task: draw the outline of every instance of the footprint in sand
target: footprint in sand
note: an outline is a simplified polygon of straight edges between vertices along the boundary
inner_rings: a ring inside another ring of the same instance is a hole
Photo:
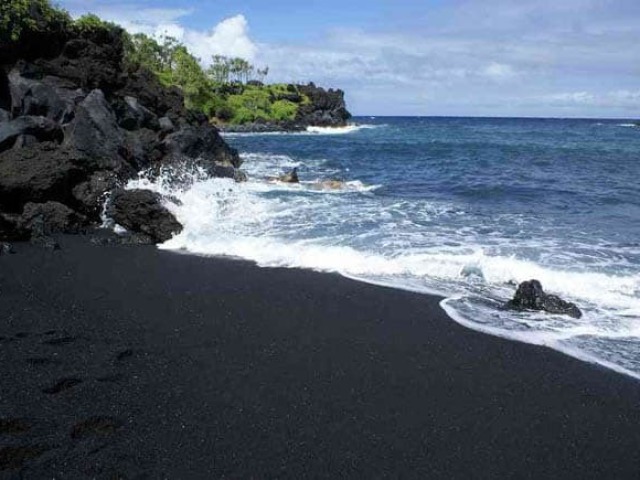
[[[52,395],[56,395],[72,388],[83,382],[81,379],[75,378],[65,378],[60,380],[50,387],[43,389],[43,393]]]
[[[114,434],[121,425],[121,422],[111,417],[94,416],[82,421],[73,426],[71,433],[72,438],[77,439],[92,436],[106,436]]]
[[[46,345],[57,346],[65,345],[68,344],[72,343],[76,341],[76,338],[71,336],[64,336],[66,337],[62,337],[54,339],[43,341],[42,343]]]
[[[17,435],[25,433],[29,431],[31,427],[25,420],[17,418],[0,418],[0,434]]]
[[[38,366],[57,365],[61,363],[59,360],[54,359],[46,357],[31,357],[26,359],[26,362],[31,366],[37,367]]]
[[[40,456],[50,448],[43,445],[28,445],[26,446],[9,446],[0,448],[0,471],[7,470],[17,470],[23,467],[26,462]]]
[[[116,360],[118,361],[122,361],[129,358],[133,357],[134,353],[132,349],[127,349],[120,352],[116,355]]]

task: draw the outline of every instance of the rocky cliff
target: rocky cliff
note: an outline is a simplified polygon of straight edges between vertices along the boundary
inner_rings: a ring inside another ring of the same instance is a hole
[[[213,175],[242,179],[241,161],[236,151],[228,146],[203,115],[185,110],[182,93],[176,89],[163,87],[152,73],[143,69],[125,65],[122,29],[115,26],[82,32],[62,28],[58,31],[26,32],[17,42],[0,44],[0,240],[33,238],[58,232],[74,232],[99,224],[106,194],[117,189],[141,171],[179,163],[197,164]],[[145,198],[141,208],[156,212],[148,203],[160,203],[160,198]],[[148,235],[155,230],[140,228],[152,240],[161,241],[167,235]],[[116,210],[126,217],[122,209],[135,209],[135,198]]]
[[[351,115],[346,108],[343,91],[338,89],[332,89],[326,90],[312,83],[298,86],[299,91],[311,100],[309,104],[299,106],[296,122],[308,126],[331,127],[340,127],[345,126]]]

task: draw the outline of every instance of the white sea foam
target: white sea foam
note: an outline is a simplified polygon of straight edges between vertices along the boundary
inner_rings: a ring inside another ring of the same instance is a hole
[[[297,159],[289,156],[254,153],[244,155],[251,180],[241,184],[225,179],[208,179],[202,171],[170,172],[153,180],[143,177],[129,183],[129,188],[151,189],[177,201],[167,200],[167,205],[185,227],[181,233],[162,245],[163,249],[206,255],[225,255],[251,260],[261,266],[302,268],[339,273],[358,280],[420,292],[439,293],[449,297],[442,305],[453,319],[471,328],[512,339],[551,347],[587,361],[595,361],[620,372],[640,376],[640,359],[632,352],[640,347],[640,274],[609,271],[605,260],[597,259],[590,265],[575,265],[575,256],[550,243],[543,248],[556,253],[535,261],[510,252],[511,239],[496,237],[483,231],[481,236],[468,226],[446,230],[440,219],[464,218],[465,212],[453,206],[427,202],[384,201],[369,193],[380,186],[368,186],[357,180],[349,180],[337,191],[318,189],[315,179],[296,185],[268,182],[266,178],[288,168],[303,167],[322,174],[325,159]],[[532,278],[540,280],[547,290],[579,304],[586,314],[581,321],[549,315],[508,312],[495,308],[512,295],[516,284]],[[507,218],[510,224],[518,219]]]
[[[617,124],[617,126],[622,127],[632,127],[639,128],[639,125],[634,123],[624,123],[620,124]]]
[[[377,128],[377,125],[357,124],[350,124],[343,127],[317,127],[313,126],[307,127],[306,131],[313,134],[328,135],[336,135],[353,133],[359,131],[359,130]]]
[[[240,137],[273,136],[291,135],[296,136],[319,135],[341,135],[353,133],[363,130],[379,128],[383,127],[386,125],[360,124],[349,124],[343,127],[323,127],[309,126],[303,131],[278,131],[256,132],[222,132],[222,135],[229,138]]]

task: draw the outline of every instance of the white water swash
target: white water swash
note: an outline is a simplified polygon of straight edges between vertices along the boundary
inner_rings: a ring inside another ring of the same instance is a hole
[[[338,177],[350,178],[349,172],[322,158],[293,158],[287,155],[245,153],[243,167],[249,175],[249,182],[238,184],[226,179],[211,179],[192,171],[190,181],[177,188],[167,181],[175,172],[151,182],[144,178],[131,182],[128,187],[153,189],[178,200],[167,204],[184,226],[183,232],[164,244],[160,248],[196,254],[233,256],[254,261],[260,266],[304,268],[341,274],[354,279],[419,292],[441,294],[447,298],[441,304],[451,318],[470,328],[511,339],[548,346],[584,360],[596,362],[620,372],[640,378],[640,274],[635,265],[624,265],[623,256],[611,259],[617,247],[626,255],[640,255],[639,245],[601,246],[573,244],[568,250],[564,241],[518,233],[518,225],[528,221],[523,215],[506,213],[493,216],[491,228],[455,203],[430,200],[406,200],[375,194],[380,185],[367,185],[355,178],[347,181],[342,189],[322,189],[318,182],[323,179]],[[585,314],[580,320],[540,313],[521,313],[499,309],[500,305],[512,296],[517,283],[533,278],[540,280],[546,290],[578,304]],[[269,177],[298,166],[305,177],[300,185],[290,185],[270,182]]]

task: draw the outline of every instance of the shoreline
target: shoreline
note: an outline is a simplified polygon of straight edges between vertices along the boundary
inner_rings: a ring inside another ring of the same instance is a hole
[[[522,477],[533,478],[635,478],[639,464],[640,382],[547,348],[494,337],[467,329],[451,320],[440,307],[439,297],[376,286],[337,275],[298,269],[263,268],[242,260],[185,255],[144,246],[94,246],[82,237],[62,237],[62,251],[52,252],[24,244],[16,244],[17,255],[0,256],[0,306],[8,315],[0,340],[3,392],[0,401],[3,420],[23,421],[29,430],[9,433],[4,422],[0,437],[2,448],[30,448],[35,457],[24,461],[21,472],[25,477],[136,475],[200,478],[404,477],[409,478],[466,478],[480,470],[488,478]]]

